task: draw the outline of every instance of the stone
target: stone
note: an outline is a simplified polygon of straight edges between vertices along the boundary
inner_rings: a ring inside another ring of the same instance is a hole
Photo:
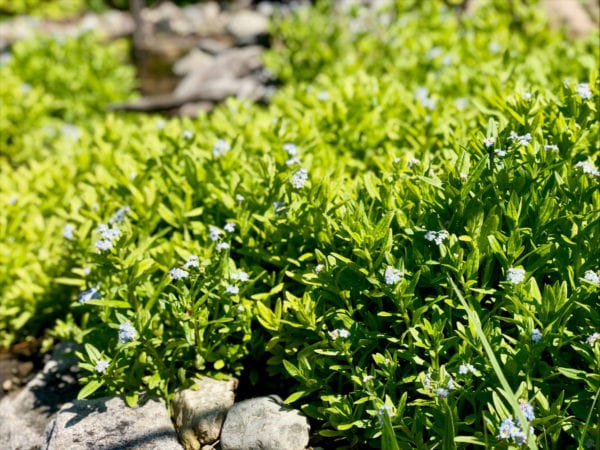
[[[205,70],[213,62],[214,58],[213,56],[197,48],[193,48],[187,55],[175,62],[172,69],[175,74],[179,76],[184,76],[191,72]]]
[[[77,378],[77,359],[73,357],[62,357],[78,348],[75,343],[63,342],[56,346],[51,357],[42,370],[18,393],[4,397],[0,402],[0,448],[25,450],[45,448],[44,432],[48,424],[64,403],[76,397],[78,389]]]
[[[175,97],[185,97],[201,90],[208,80],[221,80],[227,78],[242,78],[261,68],[263,63],[261,58],[263,50],[262,47],[256,46],[239,48],[232,48],[218,55],[212,64],[203,70],[193,72],[181,80],[174,92]]]
[[[226,25],[227,32],[234,36],[239,45],[249,45],[263,43],[268,35],[269,29],[268,30],[269,22],[267,17],[258,12],[250,10],[241,10],[232,15]]]
[[[90,400],[78,400],[65,404],[60,410],[53,421],[49,425],[47,431],[48,438],[46,450],[61,450],[114,449],[158,450],[181,450],[182,446],[178,442],[176,433],[168,414],[166,406],[163,401],[149,400],[133,408],[128,407],[120,397],[107,397]]]
[[[281,398],[275,395],[255,398],[236,403],[229,411],[222,429],[220,442],[222,450],[248,450],[252,449],[271,450],[302,450],[307,447],[309,440],[309,426],[307,418],[295,410],[283,404]]]
[[[185,450],[199,450],[202,446],[211,444],[218,440],[223,422],[228,409],[234,404],[234,392],[237,385],[237,380],[233,378],[227,381],[222,381],[206,377],[196,380],[196,389],[186,389],[178,392],[172,401],[173,417],[181,441]]]

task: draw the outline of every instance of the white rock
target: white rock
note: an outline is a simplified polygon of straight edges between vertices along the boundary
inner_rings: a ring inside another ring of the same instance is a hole
[[[309,426],[307,418],[302,415],[297,411],[286,406],[277,395],[255,398],[236,403],[229,411],[222,429],[221,438],[221,450],[249,450],[253,449],[270,450],[303,450],[307,447],[309,440]]]
[[[123,400],[117,397],[88,400],[76,400],[63,406],[47,429],[48,439],[46,450],[85,450],[93,448],[103,448],[107,449],[126,448],[141,450],[181,450],[182,446],[178,443],[176,433],[169,416],[164,402],[151,400],[134,408],[128,407]]]
[[[226,30],[235,37],[240,44],[252,44],[260,42],[268,33],[268,25],[269,23],[267,17],[257,12],[250,10],[242,10],[233,14],[226,25]]]
[[[187,75],[189,73],[195,71],[200,71],[204,70],[213,62],[214,58],[213,56],[197,48],[193,48],[187,55],[176,62],[173,67],[173,71],[176,75],[181,76]]]

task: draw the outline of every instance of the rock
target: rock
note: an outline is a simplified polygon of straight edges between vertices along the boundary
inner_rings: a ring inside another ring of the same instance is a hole
[[[93,448],[116,449],[161,450],[181,450],[182,446],[178,443],[176,433],[170,419],[164,402],[150,400],[134,408],[128,407],[123,400],[117,397],[88,400],[76,400],[63,406],[47,428],[48,440],[46,450],[85,450]]]
[[[233,14],[226,25],[226,30],[234,36],[239,45],[248,45],[264,43],[268,35],[268,27],[269,23],[267,17],[258,12],[250,10],[242,10]]]
[[[64,354],[74,350],[78,347],[74,343],[65,342],[57,345],[50,359],[45,365],[43,371],[39,373],[28,383],[24,389],[13,396],[4,397],[0,403],[0,449],[18,449],[25,450],[45,448],[45,441],[44,432],[48,424],[63,404],[75,398],[79,387],[76,380],[77,366],[77,361],[75,357],[63,358]]]
[[[212,55],[216,55],[223,52],[232,47],[233,43],[231,42],[225,42],[221,39],[219,40],[211,38],[203,38],[198,41],[197,47],[201,50]]]
[[[234,391],[237,386],[237,379],[222,381],[206,377],[195,381],[198,389],[188,389],[178,392],[172,402],[174,421],[183,446],[187,450],[198,450],[204,445],[211,444],[218,440],[222,424],[228,409],[234,404]]]
[[[579,1],[575,0],[544,0],[542,3],[551,24],[557,27],[565,26],[569,35],[575,38],[584,36],[598,29],[598,26]]]
[[[208,80],[220,80],[226,78],[242,78],[261,68],[262,64],[261,56],[263,51],[262,47],[255,46],[240,48],[232,48],[218,55],[210,66],[203,70],[191,73],[182,80],[174,91],[175,97],[185,97],[201,90]]]
[[[191,72],[197,71],[196,72],[205,70],[214,60],[213,56],[197,48],[194,48],[184,57],[178,60],[173,66],[173,73],[179,76],[184,76]]]
[[[302,450],[307,447],[309,440],[309,428],[308,420],[297,411],[285,406],[280,398],[274,395],[246,400],[235,404],[229,411],[223,426],[220,441],[222,450],[248,450],[252,449],[273,450]]]

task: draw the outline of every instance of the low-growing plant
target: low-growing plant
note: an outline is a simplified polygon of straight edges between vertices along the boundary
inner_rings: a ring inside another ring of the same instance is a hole
[[[518,10],[532,21],[508,33],[511,15],[483,12],[460,21],[450,11],[427,4],[395,18],[401,22],[384,30],[377,20],[356,23],[350,42],[336,33],[326,37],[344,58],[298,56],[305,73],[280,71],[287,84],[264,107],[233,101],[193,121],[108,115],[83,128],[78,141],[57,140],[47,159],[23,165],[2,184],[1,197],[10,205],[11,185],[19,179],[18,198],[29,199],[38,225],[48,233],[43,246],[35,246],[10,215],[2,216],[15,240],[10,250],[42,265],[37,269],[52,280],[41,291],[62,305],[54,336],[81,341],[82,397],[104,393],[123,394],[132,405],[143,390],[168,398],[199,376],[241,376],[249,383],[274,386],[316,423],[316,432],[340,447],[410,448],[505,447],[556,448],[582,447],[600,442],[597,403],[600,390],[599,241],[600,227],[598,85],[595,47],[579,43],[569,48],[528,9]],[[3,294],[27,272],[18,260],[3,281],[0,310],[21,313],[16,298]],[[310,26],[325,19],[317,7],[280,25],[284,30],[293,24],[311,49]],[[433,53],[430,63],[417,63],[420,50],[451,42]],[[559,66],[550,55],[571,55],[572,66]],[[392,62],[375,57],[375,49],[400,55]],[[4,318],[2,325],[14,337],[17,323]],[[504,52],[490,51],[491,37],[498,38]],[[345,30],[346,17],[334,20],[332,30]],[[53,253],[48,261],[35,253],[39,247]],[[453,64],[436,60],[452,50]],[[478,60],[495,78],[482,78]],[[42,297],[37,296],[26,307],[33,312]],[[426,16],[436,27],[422,28]],[[47,183],[34,190],[36,177]],[[374,66],[359,68],[361,58]],[[421,40],[407,39],[419,30]]]

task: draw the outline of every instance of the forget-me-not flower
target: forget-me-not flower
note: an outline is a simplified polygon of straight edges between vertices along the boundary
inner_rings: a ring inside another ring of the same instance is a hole
[[[189,276],[189,272],[186,271],[180,268],[174,268],[169,271],[169,275],[171,276],[173,280],[178,280],[186,278]]]
[[[228,243],[224,242],[220,242],[216,244],[215,249],[220,252],[220,251],[225,250],[230,248],[230,246]]]
[[[212,242],[219,240],[221,232],[221,230],[220,230],[215,226],[210,225],[209,228],[209,237]]]
[[[291,182],[293,186],[293,187],[297,189],[301,189],[304,185],[308,178],[308,172],[306,169],[302,168],[293,174]]]
[[[525,277],[525,270],[521,268],[509,268],[507,274],[507,280],[515,285],[520,283],[524,281]]]
[[[586,343],[590,345],[593,345],[596,341],[600,341],[600,333],[596,332],[595,332],[586,339]]]
[[[334,329],[333,331],[329,332],[330,336],[334,339],[343,338],[347,338],[350,336],[350,332],[348,330],[344,329]]]
[[[226,287],[226,291],[229,295],[230,294],[234,295],[239,293],[239,287],[234,285],[228,284]]]
[[[579,83],[576,88],[576,91],[582,99],[589,99],[592,97],[592,93],[588,83]]]
[[[119,325],[118,338],[121,343],[126,343],[136,339],[137,335],[137,331],[130,322],[126,322]]]
[[[95,371],[98,373],[104,373],[105,371],[109,366],[109,362],[104,360],[98,360],[96,363],[95,367]]]
[[[66,224],[63,229],[63,233],[62,234],[64,238],[68,240],[72,240],[74,239],[74,235],[75,227],[73,224]]]
[[[188,269],[191,267],[195,267],[195,268],[199,267],[199,260],[197,255],[193,254],[187,258],[187,259],[183,266],[184,269]]]
[[[384,273],[385,283],[389,285],[393,285],[401,281],[402,277],[402,273],[399,269],[389,266],[387,266]]]
[[[464,375],[468,373],[468,372],[475,373],[475,369],[473,365],[469,363],[465,364],[461,364],[459,367],[459,374]]]
[[[101,295],[98,288],[97,287],[93,287],[89,289],[78,294],[78,302],[82,304],[94,299],[100,299]]]
[[[226,141],[222,139],[218,139],[214,145],[213,147],[213,151],[212,152],[214,157],[218,157],[228,152],[231,148],[230,144]]]
[[[235,231],[236,225],[234,222],[227,222],[224,227],[224,230],[230,233],[232,233]]]
[[[532,342],[536,343],[542,340],[542,334],[540,330],[536,328],[532,330],[531,338]]]

